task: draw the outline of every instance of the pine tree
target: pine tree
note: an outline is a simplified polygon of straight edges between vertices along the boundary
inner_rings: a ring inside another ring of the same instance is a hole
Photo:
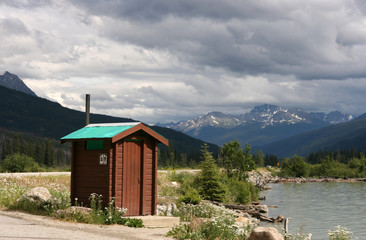
[[[208,145],[204,144],[202,148],[202,161],[200,165],[201,171],[196,179],[196,183],[199,188],[199,192],[201,196],[205,199],[214,201],[218,201],[222,202],[226,196],[226,190],[221,182],[221,178],[219,169],[215,162],[211,152],[208,151]]]
[[[174,168],[175,168],[176,163],[175,162],[175,151],[173,143],[174,142],[170,140],[169,142],[168,153],[168,165]]]
[[[56,160],[57,164],[60,166],[65,166],[66,164],[65,157],[65,153],[63,148],[62,145],[57,149]]]
[[[35,154],[35,158],[36,162],[38,162],[40,164],[46,164],[45,159],[45,149],[44,142],[40,140],[38,141],[37,141],[36,145]]]
[[[262,167],[264,166],[264,155],[262,150],[258,150],[255,154],[254,152],[253,159],[255,163],[257,165],[255,166]]]
[[[3,146],[2,157],[3,161],[7,156],[13,155],[11,154],[13,153],[11,140],[8,138],[7,137]]]
[[[45,165],[51,167],[56,166],[56,161],[54,152],[54,148],[51,140],[49,139],[47,139],[47,143],[45,155]]]
[[[179,156],[180,156],[179,166],[184,167],[188,166],[187,165],[186,156],[186,154],[182,153],[181,152]]]

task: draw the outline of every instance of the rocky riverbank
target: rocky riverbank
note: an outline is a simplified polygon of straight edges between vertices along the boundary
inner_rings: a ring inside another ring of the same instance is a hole
[[[355,182],[366,181],[366,178],[345,178],[347,179],[339,178],[330,178],[328,177],[318,178],[290,177],[286,177],[272,176],[272,173],[268,171],[252,171],[248,173],[248,181],[253,183],[256,186],[262,190],[265,190],[269,188],[265,186],[269,183],[299,183],[320,182]]]

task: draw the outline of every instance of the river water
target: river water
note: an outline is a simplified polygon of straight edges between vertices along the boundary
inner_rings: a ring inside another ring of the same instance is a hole
[[[312,240],[323,240],[328,239],[327,230],[334,230],[337,224],[347,228],[352,232],[354,237],[366,240],[366,182],[330,182],[328,183],[304,183],[300,184],[292,183],[269,184],[272,189],[262,192],[261,196],[266,196],[266,200],[261,202],[269,206],[278,206],[278,208],[269,208],[269,212],[268,216],[273,217],[280,215],[291,218],[289,224],[289,232],[292,233],[300,232],[305,233],[312,233]],[[283,228],[283,222],[277,228]]]

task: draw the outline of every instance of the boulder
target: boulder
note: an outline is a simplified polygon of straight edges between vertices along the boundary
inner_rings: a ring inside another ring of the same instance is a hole
[[[70,214],[68,215],[75,214],[73,215],[78,214],[87,215],[91,213],[92,211],[92,209],[90,208],[78,206],[72,206],[66,209],[60,210],[57,211],[58,214]]]
[[[50,194],[49,190],[47,188],[41,187],[36,187],[29,190],[20,198],[16,201],[28,201],[36,204],[41,205],[51,202],[56,201],[56,198]]]
[[[276,228],[272,227],[258,227],[256,228],[255,228],[249,237],[249,240],[284,240],[284,237],[280,234]]]
[[[172,216],[173,214],[177,209],[177,208],[176,204],[172,203],[171,204],[159,205],[157,205],[157,215],[160,216]]]
[[[269,211],[267,205],[256,205],[255,207],[256,211],[258,211],[260,213],[268,213]]]

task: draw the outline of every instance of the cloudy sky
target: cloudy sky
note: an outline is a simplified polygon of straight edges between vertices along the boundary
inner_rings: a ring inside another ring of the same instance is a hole
[[[360,114],[366,112],[366,1],[359,0],[146,0],[0,0],[0,72],[8,71],[17,75],[38,95],[74,109],[84,110],[85,93],[91,93],[92,112],[132,118],[149,123],[183,120],[212,111],[219,111],[230,114],[246,113],[255,106],[265,103],[300,107],[308,111],[325,111],[340,110],[347,113]]]

